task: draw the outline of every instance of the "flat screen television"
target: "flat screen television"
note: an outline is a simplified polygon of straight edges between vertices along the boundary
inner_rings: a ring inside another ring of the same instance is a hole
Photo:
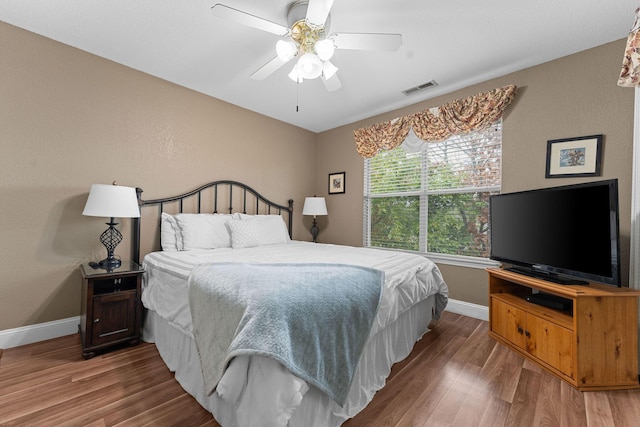
[[[490,258],[512,265],[513,270],[563,284],[583,284],[589,282],[597,282],[621,287],[620,271],[618,192],[617,179],[496,195],[490,198]]]

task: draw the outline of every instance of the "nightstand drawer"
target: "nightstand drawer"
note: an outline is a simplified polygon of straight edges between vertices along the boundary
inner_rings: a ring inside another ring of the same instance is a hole
[[[93,291],[94,295],[99,295],[111,293],[131,290],[135,290],[137,287],[137,276],[124,276],[126,277],[121,277],[93,280],[93,287],[94,285]]]

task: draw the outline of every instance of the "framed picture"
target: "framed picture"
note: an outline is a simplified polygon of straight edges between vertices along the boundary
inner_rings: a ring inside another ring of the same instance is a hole
[[[546,178],[589,176],[599,176],[601,173],[601,161],[603,134],[595,135],[553,140],[547,142]]]
[[[345,187],[345,172],[340,172],[338,173],[332,173],[328,175],[328,194],[334,194],[345,193],[346,188]]]

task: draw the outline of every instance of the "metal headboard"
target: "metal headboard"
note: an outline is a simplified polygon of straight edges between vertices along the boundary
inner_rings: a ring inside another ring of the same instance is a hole
[[[183,212],[185,200],[195,198],[196,207],[192,213],[202,213],[203,193],[212,197],[213,210],[205,213],[234,213],[234,190],[236,195],[241,193],[241,208],[235,210],[235,212],[248,213],[248,208],[254,208],[253,213],[288,215],[286,219],[289,236],[292,237],[293,199],[288,200],[288,206],[280,205],[269,200],[247,185],[236,181],[228,180],[221,180],[208,183],[200,187],[183,194],[152,200],[142,200],[142,188],[136,188],[137,195],[140,208],[156,205],[158,209],[158,224],[160,224],[160,218],[166,204],[173,203],[178,203],[179,214]],[[132,251],[135,262],[140,263],[141,229],[141,218],[134,218],[132,222],[133,232],[133,244]],[[224,200],[228,202],[230,206],[222,208],[228,212],[219,212],[219,197],[226,196]]]

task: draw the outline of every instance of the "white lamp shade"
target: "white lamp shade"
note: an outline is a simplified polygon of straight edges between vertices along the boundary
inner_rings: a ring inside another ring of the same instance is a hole
[[[334,55],[335,47],[332,40],[328,39],[323,40],[318,40],[315,44],[315,50],[318,56],[322,61],[326,61],[330,59]]]
[[[303,78],[300,73],[299,70],[298,64],[296,63],[289,74],[288,73],[288,77],[292,80],[297,83],[301,83],[303,82]]]
[[[92,184],[90,191],[85,207],[82,214],[87,216],[114,217],[122,218],[127,217],[140,217],[140,212],[135,188],[115,185],[97,184]]]
[[[303,208],[303,215],[328,215],[324,197],[306,197]]]
[[[338,67],[337,67],[329,61],[328,60],[323,63],[323,70],[324,78],[327,80],[334,76],[337,71],[338,71]]]
[[[288,61],[296,55],[297,51],[297,46],[292,41],[279,40],[276,44],[276,52],[279,59],[283,61]]]
[[[297,63],[299,71],[303,78],[308,79],[314,79],[320,77],[322,70],[322,63],[318,56],[314,54],[310,53],[306,53],[301,56]]]

